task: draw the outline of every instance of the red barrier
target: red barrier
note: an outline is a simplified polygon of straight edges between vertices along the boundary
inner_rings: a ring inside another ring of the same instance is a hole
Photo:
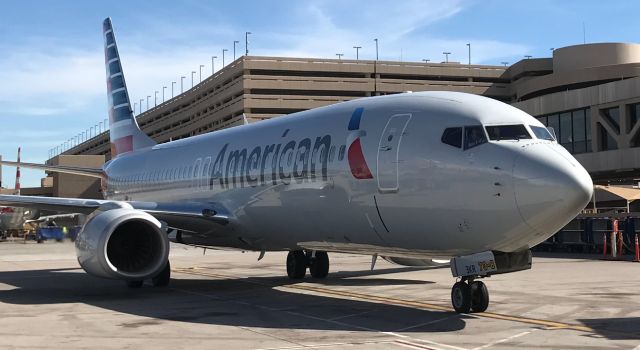
[[[640,262],[640,249],[639,245],[638,234],[635,234],[635,255],[634,262]]]
[[[618,256],[621,260],[623,257],[623,232],[618,232]]]

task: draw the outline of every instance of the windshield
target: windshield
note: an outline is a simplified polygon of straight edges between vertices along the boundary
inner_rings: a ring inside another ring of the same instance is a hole
[[[553,141],[555,140],[547,128],[536,126],[534,126],[530,125],[530,127],[536,137],[536,138],[540,139]]]
[[[487,133],[489,136],[490,140],[510,140],[531,139],[532,137],[526,129],[524,125],[501,125],[497,126],[486,126]]]
[[[466,150],[478,146],[487,142],[487,140],[481,126],[465,126],[464,129],[465,133],[464,142],[464,149]]]

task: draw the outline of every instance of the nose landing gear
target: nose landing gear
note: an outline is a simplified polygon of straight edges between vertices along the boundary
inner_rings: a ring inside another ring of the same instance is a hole
[[[484,312],[488,308],[489,302],[489,295],[485,284],[480,281],[474,281],[472,277],[463,277],[461,281],[456,282],[452,288],[451,295],[452,305],[457,313]]]

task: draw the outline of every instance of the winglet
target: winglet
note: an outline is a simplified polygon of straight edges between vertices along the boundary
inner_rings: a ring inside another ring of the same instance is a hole
[[[112,158],[125,153],[155,145],[156,143],[140,129],[134,116],[132,111],[128,92],[125,81],[120,58],[116,43],[114,32],[110,18],[106,18],[103,23],[104,48],[107,84],[111,147],[111,154]]]

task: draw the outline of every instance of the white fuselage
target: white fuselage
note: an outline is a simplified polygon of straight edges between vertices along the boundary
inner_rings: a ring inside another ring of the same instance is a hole
[[[258,250],[309,249],[374,253],[392,256],[449,257],[489,250],[510,252],[529,248],[547,239],[582,210],[591,196],[592,182],[584,168],[557,142],[534,138],[528,139],[491,141],[466,150],[442,143],[444,128],[455,127],[522,124],[532,136],[530,125],[544,127],[535,118],[506,104],[483,97],[458,93],[435,92],[396,95],[361,99],[159,145],[119,156],[105,165],[106,183],[105,194],[109,199],[166,203],[215,203],[232,218],[229,225],[199,226],[181,236],[185,243]],[[356,142],[360,144],[365,163],[363,169]]]

